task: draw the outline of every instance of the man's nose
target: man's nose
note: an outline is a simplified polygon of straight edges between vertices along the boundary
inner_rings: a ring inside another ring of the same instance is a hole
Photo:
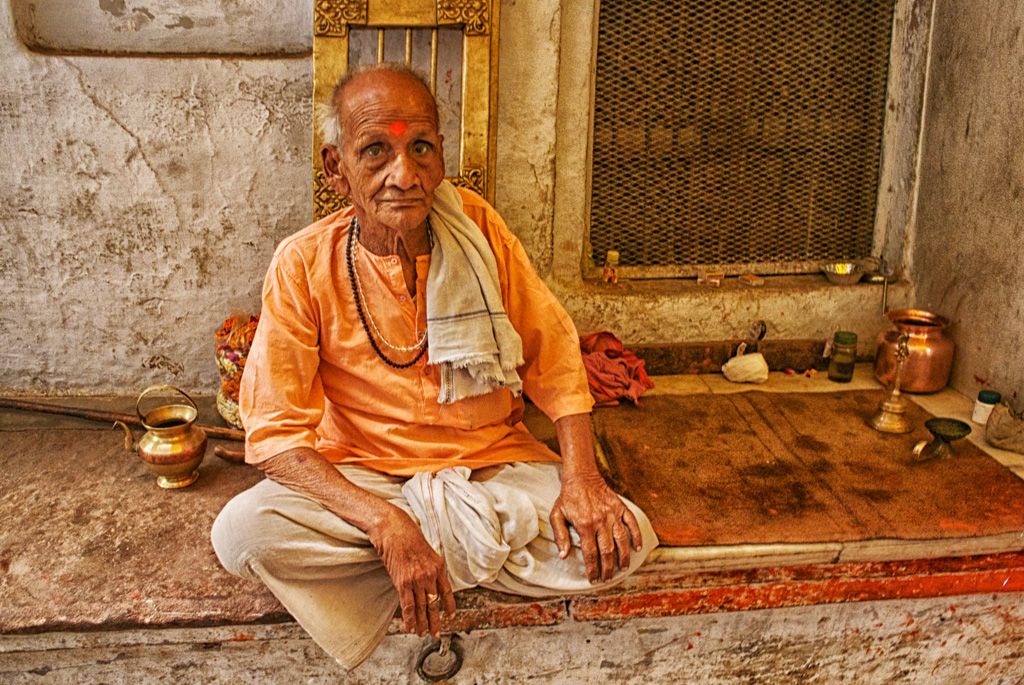
[[[416,165],[409,155],[402,153],[398,153],[393,159],[389,171],[388,184],[406,191],[418,185],[419,180],[416,171]]]

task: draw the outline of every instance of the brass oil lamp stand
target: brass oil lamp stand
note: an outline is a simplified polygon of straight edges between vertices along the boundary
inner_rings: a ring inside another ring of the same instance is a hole
[[[919,462],[934,458],[942,458],[957,454],[951,443],[956,440],[962,439],[971,433],[971,427],[965,422],[950,418],[941,418],[935,417],[926,421],[925,426],[933,436],[932,442],[924,441],[918,442],[913,449],[914,456]]]
[[[878,410],[870,421],[870,425],[875,429],[881,432],[897,434],[908,433],[911,429],[904,415],[907,407],[906,400],[900,395],[900,387],[904,363],[909,356],[908,341],[908,336],[905,332],[898,339],[895,353],[896,361],[896,371],[892,391],[889,397],[881,402]]]

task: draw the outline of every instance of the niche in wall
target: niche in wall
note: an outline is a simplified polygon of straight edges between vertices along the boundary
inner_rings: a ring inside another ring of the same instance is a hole
[[[309,54],[312,44],[311,19],[313,2],[289,0],[247,0],[243,2],[224,2],[220,0],[10,0],[17,36],[30,50],[50,54],[156,55],[300,56]]]

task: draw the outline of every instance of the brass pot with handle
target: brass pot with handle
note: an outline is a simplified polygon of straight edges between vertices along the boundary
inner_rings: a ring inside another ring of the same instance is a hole
[[[157,477],[157,484],[163,488],[181,488],[191,484],[199,478],[198,467],[205,455],[207,444],[207,434],[195,424],[198,417],[198,408],[190,396],[178,388],[168,385],[154,385],[143,391],[136,402],[136,412],[147,432],[136,445],[129,427],[121,421],[115,422],[114,426],[121,426],[126,433],[125,448],[135,451]],[[156,390],[171,390],[183,396],[189,404],[169,404],[156,407],[143,414],[140,407],[143,397]]]

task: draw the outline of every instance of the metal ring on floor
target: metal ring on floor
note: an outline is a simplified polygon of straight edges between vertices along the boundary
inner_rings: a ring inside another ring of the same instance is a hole
[[[460,670],[463,663],[463,650],[461,639],[456,635],[444,634],[438,639],[428,636],[418,656],[416,666],[416,672],[423,680],[433,683],[442,682],[454,676]]]

